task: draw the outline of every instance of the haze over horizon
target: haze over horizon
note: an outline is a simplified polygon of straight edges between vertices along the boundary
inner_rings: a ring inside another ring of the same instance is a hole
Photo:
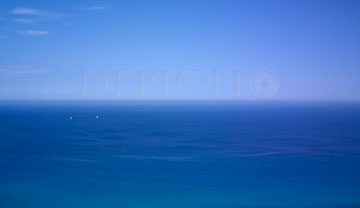
[[[0,100],[256,100],[260,99],[285,100],[360,100],[360,2],[355,0],[277,1],[230,1],[201,0],[191,1],[141,1],[123,2],[111,0],[97,1],[15,1],[5,0],[0,2]]]

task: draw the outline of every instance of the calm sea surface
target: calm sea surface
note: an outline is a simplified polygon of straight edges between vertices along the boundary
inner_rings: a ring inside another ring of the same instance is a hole
[[[296,208],[315,207],[324,208],[347,207],[360,207],[360,105],[355,103],[336,103],[324,102],[318,103],[262,102],[88,102],[4,102],[0,103],[0,208],[79,208],[137,208],[141,207],[160,208]]]

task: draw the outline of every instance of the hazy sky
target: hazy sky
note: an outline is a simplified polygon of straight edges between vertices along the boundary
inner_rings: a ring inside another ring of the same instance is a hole
[[[279,1],[206,0],[130,1],[62,1],[0,0],[0,99],[192,99],[329,99],[334,100],[343,99],[360,100],[360,1],[312,1],[308,0],[298,1],[293,0]]]

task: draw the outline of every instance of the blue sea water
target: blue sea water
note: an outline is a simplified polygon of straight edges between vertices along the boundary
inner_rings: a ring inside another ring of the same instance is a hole
[[[356,103],[306,102],[160,102],[46,102],[1,102],[0,107],[0,208],[70,208],[74,207],[101,208],[136,208],[141,207],[172,208],[286,208],[315,207],[324,208],[347,207],[360,207],[360,105]]]

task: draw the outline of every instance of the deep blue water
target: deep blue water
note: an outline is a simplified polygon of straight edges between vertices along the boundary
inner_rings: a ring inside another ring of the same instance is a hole
[[[72,102],[1,102],[0,107],[0,208],[49,208],[66,207],[109,208],[107,207],[126,208],[150,207],[159,208],[203,208],[236,208],[315,207],[324,208],[347,207],[360,207],[360,105],[355,103],[306,102],[302,103],[281,102],[277,103],[265,102],[92,102]],[[99,119],[94,118],[98,113]]]

